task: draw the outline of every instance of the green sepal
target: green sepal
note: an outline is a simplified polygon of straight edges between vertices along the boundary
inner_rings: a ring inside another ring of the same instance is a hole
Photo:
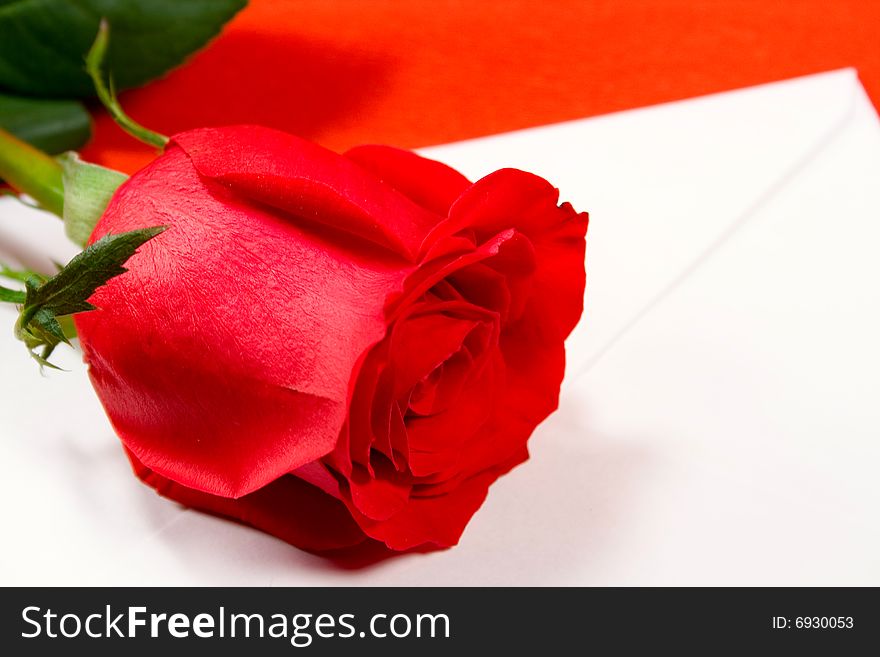
[[[84,247],[114,193],[127,178],[125,174],[100,166],[82,161],[76,152],[69,152],[57,157],[63,168],[62,180],[64,188],[63,219],[67,236],[75,243]]]

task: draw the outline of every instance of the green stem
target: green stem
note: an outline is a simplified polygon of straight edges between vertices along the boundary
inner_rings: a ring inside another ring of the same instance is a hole
[[[169,138],[145,127],[134,120],[126,114],[117,100],[112,78],[109,78],[109,86],[105,84],[102,72],[102,67],[109,41],[109,26],[106,19],[102,19],[99,26],[99,30],[95,40],[86,56],[86,70],[92,81],[97,95],[104,106],[117,124],[130,135],[143,142],[161,149],[167,144]]]
[[[55,159],[0,128],[0,179],[4,180],[18,191],[29,195],[45,209],[61,217],[63,209],[64,191],[62,180],[62,167]]]

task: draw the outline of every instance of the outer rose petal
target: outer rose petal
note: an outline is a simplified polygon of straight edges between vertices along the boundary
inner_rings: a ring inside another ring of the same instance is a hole
[[[445,218],[452,204],[471,183],[467,178],[447,165],[418,155],[410,151],[379,145],[366,145],[352,148],[343,155],[354,161],[380,179],[425,208]]]
[[[182,150],[175,147],[129,180],[117,191],[92,238],[147,226],[170,225],[170,229],[144,246],[127,264],[129,271],[98,290],[91,300],[100,310],[75,316],[84,352],[97,393],[124,443],[149,468],[184,485],[215,495],[237,498],[333,450],[347,412],[349,385],[362,354],[386,334],[385,307],[388,297],[400,288],[411,267],[382,250],[328,238],[322,233],[239,200],[226,189],[201,179]],[[303,204],[317,201],[303,196]]]
[[[288,212],[298,218],[340,231],[353,234],[390,249],[412,260],[426,234],[440,221],[441,217],[429,212],[344,157],[290,134],[258,126],[232,126],[221,128],[203,128],[175,135],[172,140],[187,153],[200,174],[232,188],[237,194]]]
[[[233,519],[266,532],[305,550],[320,552],[353,546],[368,540],[341,502],[294,475],[286,475],[250,494],[237,499],[215,496],[188,488],[155,473],[141,463],[129,452],[129,457],[136,475],[164,496],[190,507]]]

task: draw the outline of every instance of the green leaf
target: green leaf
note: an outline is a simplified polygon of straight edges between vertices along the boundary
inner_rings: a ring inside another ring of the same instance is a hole
[[[35,359],[43,366],[49,365],[48,359],[58,344],[68,343],[73,334],[65,330],[64,316],[93,310],[94,306],[87,301],[96,289],[127,270],[123,266],[139,247],[166,229],[165,227],[152,227],[103,237],[76,256],[54,276],[47,280],[39,276],[31,276],[25,280],[24,300],[15,329],[16,337],[23,341]]]
[[[114,40],[110,45],[105,67],[120,89],[138,86],[170,70],[218,34],[223,25],[245,6],[245,0],[66,0],[13,0],[0,3],[0,87],[18,94],[51,97],[88,97],[94,94],[92,84],[84,69],[83,59],[97,32],[100,19],[105,17],[113,28]]]
[[[45,152],[56,154],[80,148],[88,141],[91,131],[90,117],[84,106],[76,101],[27,98],[0,94],[0,126],[25,141]]]
[[[85,246],[96,224],[116,190],[128,177],[116,171],[82,161],[76,153],[70,152],[56,158],[63,166],[63,182],[64,190],[63,219],[67,235],[74,243]]]

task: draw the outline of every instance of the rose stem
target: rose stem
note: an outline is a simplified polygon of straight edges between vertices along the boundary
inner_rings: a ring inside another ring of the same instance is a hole
[[[0,179],[4,180],[19,192],[28,194],[45,209],[60,217],[62,217],[64,193],[62,179],[62,166],[55,159],[0,128]]]

